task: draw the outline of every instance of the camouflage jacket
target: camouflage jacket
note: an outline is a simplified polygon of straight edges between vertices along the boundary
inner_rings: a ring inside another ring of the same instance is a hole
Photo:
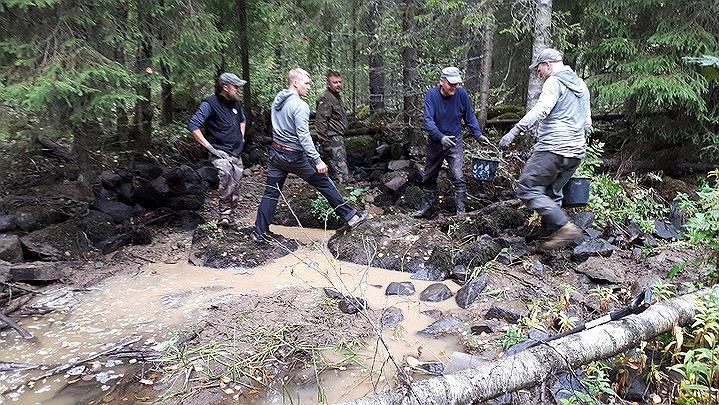
[[[329,138],[336,135],[343,135],[348,124],[346,112],[339,94],[334,94],[328,90],[322,97],[317,100],[315,124],[317,135],[320,141],[329,141]]]

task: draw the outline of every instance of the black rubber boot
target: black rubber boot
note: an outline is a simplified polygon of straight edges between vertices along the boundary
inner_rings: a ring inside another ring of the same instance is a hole
[[[462,217],[466,217],[466,209],[465,205],[466,195],[466,189],[462,188],[458,188],[455,192],[455,200],[456,212],[457,216]]]
[[[427,216],[436,198],[436,190],[424,190],[423,193],[419,209],[411,214],[412,217],[418,218],[422,218]]]

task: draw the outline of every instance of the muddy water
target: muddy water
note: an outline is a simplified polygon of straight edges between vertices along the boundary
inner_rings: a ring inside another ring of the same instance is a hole
[[[373,309],[394,306],[401,309],[405,318],[400,329],[385,331],[385,337],[395,358],[400,360],[409,355],[424,361],[446,361],[449,354],[457,348],[457,339],[432,339],[417,335],[416,331],[435,321],[420,312],[431,309],[448,310],[457,308],[452,299],[439,303],[420,303],[416,294],[411,297],[386,297],[383,290],[392,281],[409,281],[409,274],[335,261],[324,246],[331,233],[318,230],[302,230],[295,228],[273,227],[273,231],[298,240],[305,245],[296,252],[254,270],[221,270],[197,267],[186,264],[150,264],[137,274],[113,276],[88,291],[59,290],[40,298],[58,307],[57,312],[23,320],[22,325],[33,333],[34,339],[25,341],[10,329],[0,334],[0,361],[53,366],[84,359],[112,347],[124,338],[139,337],[144,345],[161,349],[173,332],[196,322],[196,316],[211,301],[221,296],[250,292],[265,294],[286,287],[327,287],[333,284],[344,293],[365,297]],[[34,371],[0,372],[0,392],[5,392],[0,399],[22,403],[81,403],[73,394],[58,393],[74,376],[88,370],[70,370],[30,386],[21,384],[42,371]],[[321,378],[321,385],[329,403],[359,397],[373,390],[367,369],[325,371]],[[95,377],[93,390],[106,391],[122,381],[128,365],[119,360],[91,362]],[[291,393],[294,403],[316,403],[318,389],[313,383]],[[387,353],[381,350],[374,357],[375,345],[373,340],[363,354],[369,366],[377,370],[384,362]],[[386,365],[378,388],[391,381],[396,371],[391,365]],[[270,392],[260,402],[284,403],[282,394]],[[412,280],[419,293],[432,282]],[[455,293],[459,286],[454,283],[445,282]],[[7,390],[20,385],[19,390]]]

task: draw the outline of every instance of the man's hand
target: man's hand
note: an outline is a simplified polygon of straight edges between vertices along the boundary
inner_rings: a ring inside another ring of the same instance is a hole
[[[220,159],[230,159],[230,155],[226,152],[215,148],[210,144],[208,144],[207,150],[213,155]]]
[[[484,135],[480,135],[476,140],[481,143],[490,144],[490,143],[489,139],[485,136]]]
[[[441,139],[441,144],[442,144],[444,148],[448,148],[452,147],[456,145],[455,141],[454,143],[455,136],[443,136]]]
[[[515,135],[510,132],[510,133],[505,134],[500,140],[499,145],[500,149],[504,150],[508,149],[510,144],[514,141]]]
[[[327,165],[323,162],[320,162],[320,163],[316,165],[316,170],[317,168],[318,173],[323,174],[327,174],[328,170],[328,169]]]

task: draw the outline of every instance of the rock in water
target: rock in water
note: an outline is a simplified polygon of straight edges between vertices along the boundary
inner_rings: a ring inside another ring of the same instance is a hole
[[[434,283],[429,286],[424,290],[420,294],[420,301],[439,302],[447,299],[451,297],[452,293],[450,289],[445,285],[441,283]]]

